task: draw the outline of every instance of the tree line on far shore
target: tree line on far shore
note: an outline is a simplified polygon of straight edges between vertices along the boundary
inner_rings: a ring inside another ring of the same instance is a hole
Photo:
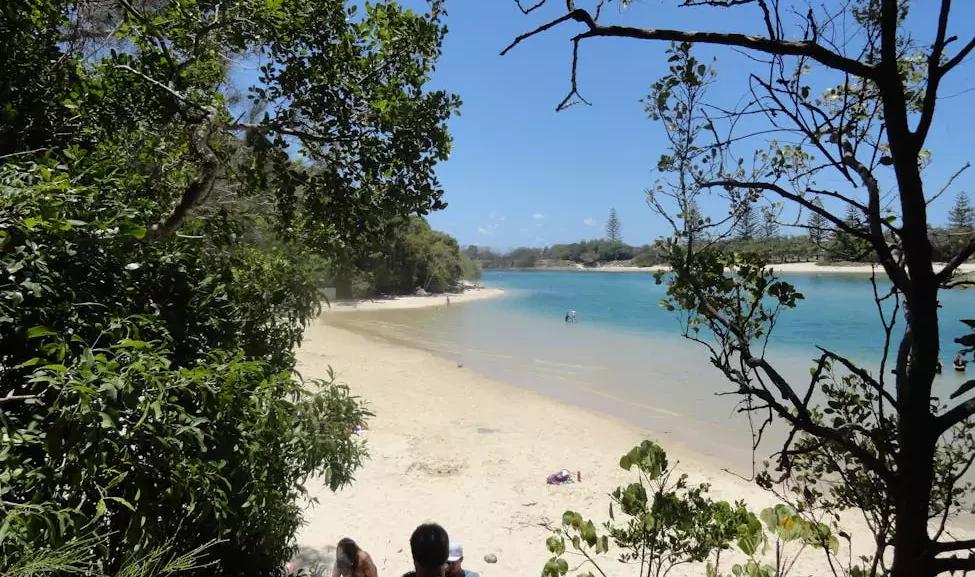
[[[795,224],[807,232],[800,235],[782,235],[782,228],[793,225],[780,222],[780,215],[767,207],[760,209],[746,203],[739,213],[729,235],[719,239],[709,239],[717,249],[730,253],[751,253],[759,255],[770,264],[794,262],[823,262],[868,263],[875,262],[875,256],[868,245],[850,233],[837,230],[820,215],[813,212],[804,223]],[[636,246],[622,242],[621,224],[613,208],[607,221],[605,238],[539,247],[519,247],[502,253],[487,247],[471,245],[464,249],[464,256],[483,269],[590,267],[617,265],[644,267],[665,264],[664,252],[660,247],[662,241]],[[944,226],[928,229],[934,260],[940,262],[948,261],[960,251],[975,229],[975,209],[966,191],[957,194]],[[850,228],[861,229],[867,226],[856,210],[849,210],[844,219]]]

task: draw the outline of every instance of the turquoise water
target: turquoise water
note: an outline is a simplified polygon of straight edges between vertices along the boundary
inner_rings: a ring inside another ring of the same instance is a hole
[[[658,305],[665,291],[648,273],[486,272],[483,284],[507,290],[504,297],[432,309],[392,310],[332,316],[325,321],[434,352],[453,360],[464,370],[470,370],[577,405],[615,416],[645,429],[664,443],[678,442],[747,473],[751,463],[749,421],[736,411],[736,397],[718,395],[729,390],[730,384],[709,362],[706,349],[681,337],[677,318]],[[851,356],[876,375],[882,347],[882,332],[868,277],[848,275],[793,275],[788,277],[807,298],[795,309],[784,313],[766,357],[799,390],[806,388],[817,344]],[[942,347],[946,361],[954,354],[953,338],[964,333],[960,318],[975,318],[975,291],[946,292],[942,299]],[[965,377],[949,370],[936,382],[936,394],[946,397]],[[563,319],[566,310],[576,310],[578,324],[565,324]],[[765,452],[771,454],[778,431],[770,431]]]
[[[665,293],[665,286],[656,285],[652,275],[637,273],[606,273],[489,271],[484,274],[484,284],[513,291],[511,297],[484,305],[537,317],[562,318],[566,310],[576,310],[579,321],[613,329],[642,332],[649,335],[672,337],[680,333],[675,315],[658,306]],[[813,354],[812,345],[818,345],[869,362],[877,362],[883,351],[883,332],[870,281],[866,275],[844,274],[787,274],[783,278],[795,285],[805,298],[797,308],[786,311],[775,331],[772,346],[780,350]],[[953,357],[955,352],[954,338],[966,333],[966,327],[958,321],[963,318],[975,318],[975,291],[943,291],[941,298],[941,341],[943,357]],[[889,282],[877,282],[882,295],[889,288]],[[903,324],[894,330],[895,340],[902,332]]]

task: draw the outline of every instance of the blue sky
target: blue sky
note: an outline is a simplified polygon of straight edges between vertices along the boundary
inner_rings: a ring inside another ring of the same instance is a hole
[[[555,2],[535,15],[523,16],[512,0],[454,0],[447,3],[449,34],[432,84],[459,94],[465,105],[449,125],[455,142],[450,159],[438,168],[449,208],[428,217],[433,226],[457,237],[461,243],[503,248],[544,245],[600,236],[610,207],[618,209],[625,241],[634,244],[648,243],[668,231],[665,223],[645,206],[643,190],[656,179],[653,168],[666,146],[662,129],[646,118],[639,100],[647,94],[648,86],[664,72],[666,43],[597,38],[583,43],[579,69],[579,90],[593,104],[555,113],[555,107],[568,91],[571,45],[567,38],[581,26],[571,22],[523,43],[504,58],[498,53],[518,34],[560,14],[565,3]],[[639,0],[622,13],[613,2],[606,19],[641,26],[727,31],[762,32],[753,7],[722,11],[677,9],[675,0]],[[942,100],[928,141],[934,160],[926,175],[927,190],[938,190],[951,174],[971,159],[969,136],[975,133],[975,117],[970,113],[975,91]],[[718,81],[710,96],[734,103],[744,92],[748,60],[729,50],[700,48],[699,58],[717,56]],[[932,38],[936,19],[934,1],[916,1],[911,30],[917,38]],[[975,86],[975,65],[971,58],[943,82],[941,93],[947,97]],[[931,221],[941,222],[958,188],[974,193],[975,168],[965,173],[943,199],[932,206]],[[955,2],[953,21],[962,45],[973,32],[959,23],[975,21],[975,2]],[[718,21],[701,20],[708,15],[721,14]],[[422,9],[420,0],[410,0],[406,4]]]

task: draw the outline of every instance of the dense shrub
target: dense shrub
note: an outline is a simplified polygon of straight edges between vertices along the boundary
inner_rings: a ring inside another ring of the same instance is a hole
[[[107,574],[117,571],[132,553],[162,548],[182,553],[219,540],[207,553],[221,565],[206,570],[207,575],[272,575],[290,553],[294,534],[301,521],[303,481],[311,475],[322,475],[333,488],[349,482],[364,453],[351,431],[366,415],[361,403],[333,379],[306,384],[293,376],[294,350],[304,325],[317,311],[320,294],[311,274],[284,251],[237,244],[233,218],[186,221],[183,234],[164,239],[147,239],[147,225],[163,207],[145,199],[135,204],[129,182],[105,174],[88,185],[75,185],[66,166],[31,164],[0,171],[0,345],[0,494],[6,513],[0,524],[0,565],[11,566],[44,546],[59,547],[92,534],[103,540],[97,560]]]

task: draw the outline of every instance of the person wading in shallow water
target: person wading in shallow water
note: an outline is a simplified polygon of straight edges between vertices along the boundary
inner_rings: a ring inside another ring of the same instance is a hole
[[[378,577],[377,569],[369,554],[363,550],[351,539],[345,537],[337,544],[335,565],[333,577]]]
[[[410,541],[411,550],[414,563],[414,571],[406,573],[403,577],[444,577],[448,557],[449,539],[446,531],[439,524],[424,524],[417,527],[411,536]]]

